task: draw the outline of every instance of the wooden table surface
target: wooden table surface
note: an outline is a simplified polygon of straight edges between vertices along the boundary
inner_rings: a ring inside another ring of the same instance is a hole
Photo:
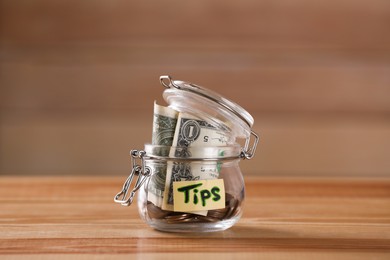
[[[135,205],[127,208],[114,204],[113,197],[121,187],[124,178],[112,177],[0,177],[0,259],[7,259],[149,259],[258,259],[262,258],[279,259],[390,259],[390,179],[349,179],[291,178],[279,179],[246,177],[247,196],[243,216],[238,224],[226,231],[213,233],[183,234],[158,232],[149,227],[140,219]]]

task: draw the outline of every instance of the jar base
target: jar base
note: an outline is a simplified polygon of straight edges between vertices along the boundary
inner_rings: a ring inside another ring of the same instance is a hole
[[[213,232],[222,231],[227,229],[231,227],[236,223],[237,223],[241,216],[239,215],[229,219],[216,222],[204,223],[187,223],[189,222],[183,223],[168,223],[165,221],[156,219],[148,221],[148,224],[155,229],[160,231],[169,232],[178,232],[187,233],[194,232],[192,233],[209,232]]]

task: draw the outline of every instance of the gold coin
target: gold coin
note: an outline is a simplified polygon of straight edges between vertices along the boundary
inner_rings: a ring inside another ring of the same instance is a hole
[[[170,213],[169,211],[165,211],[158,207],[153,204],[154,203],[148,202],[147,205],[147,211],[150,218],[161,219],[165,217],[166,215]]]

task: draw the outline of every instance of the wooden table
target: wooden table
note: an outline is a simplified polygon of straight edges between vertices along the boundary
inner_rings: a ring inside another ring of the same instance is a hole
[[[141,221],[135,205],[127,208],[114,204],[113,197],[121,187],[124,177],[0,177],[0,259],[62,259],[66,258],[79,259],[256,259],[264,258],[279,259],[377,259],[390,259],[390,179],[294,179],[246,178],[247,186],[247,196],[244,215],[238,224],[226,231],[213,233],[188,234],[165,233],[154,230]]]

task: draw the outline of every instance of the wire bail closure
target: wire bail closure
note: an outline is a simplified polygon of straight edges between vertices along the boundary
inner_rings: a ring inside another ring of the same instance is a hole
[[[245,143],[244,148],[240,155],[241,158],[250,160],[251,159],[254,157],[257,146],[259,142],[259,135],[257,134],[253,131],[251,131],[251,135],[247,138]],[[251,142],[251,136],[254,136],[254,139],[253,144],[251,148],[249,148],[249,146]]]
[[[145,151],[131,150],[130,155],[131,155],[132,167],[130,174],[123,185],[122,190],[114,197],[114,201],[124,206],[130,206],[134,199],[135,194],[144,183],[151,174],[151,169],[145,165],[145,160],[144,158],[146,153]],[[128,197],[127,197],[129,189],[133,180],[134,176],[138,176],[137,180]],[[141,159],[141,165],[137,164],[137,159]]]
[[[121,191],[115,195],[114,200],[115,202],[124,206],[130,206],[134,199],[136,193],[142,186],[145,182],[152,174],[152,170],[147,166],[145,166],[145,160],[160,160],[191,161],[217,161],[241,159],[252,159],[254,156],[258,142],[259,142],[259,137],[253,130],[250,134],[254,136],[253,146],[249,148],[251,141],[249,136],[247,139],[244,148],[238,156],[217,158],[176,158],[153,156],[148,156],[145,151],[141,150],[131,150],[130,155],[131,155],[132,167],[130,174],[124,183]],[[129,192],[134,176],[139,176],[138,177],[130,193]],[[137,164],[137,160],[141,160],[141,164]]]
[[[240,107],[236,103],[236,107],[239,107],[238,111],[232,107],[232,102],[220,97],[221,96],[216,96],[209,91],[199,86],[189,83],[184,84],[184,82],[178,81],[173,80],[169,75],[160,76],[160,81],[161,85],[168,89],[173,88],[183,91],[192,93],[207,99],[217,104],[228,111],[236,116],[247,124],[250,129],[253,123],[254,122],[247,118],[249,117],[242,114],[247,114],[247,112]],[[241,153],[240,158],[246,159],[250,159],[254,157],[255,152],[257,145],[259,141],[259,137],[252,129],[250,135],[246,139],[243,151]],[[251,141],[251,137],[254,136],[253,146],[249,148]],[[252,117],[249,115],[250,119]]]

